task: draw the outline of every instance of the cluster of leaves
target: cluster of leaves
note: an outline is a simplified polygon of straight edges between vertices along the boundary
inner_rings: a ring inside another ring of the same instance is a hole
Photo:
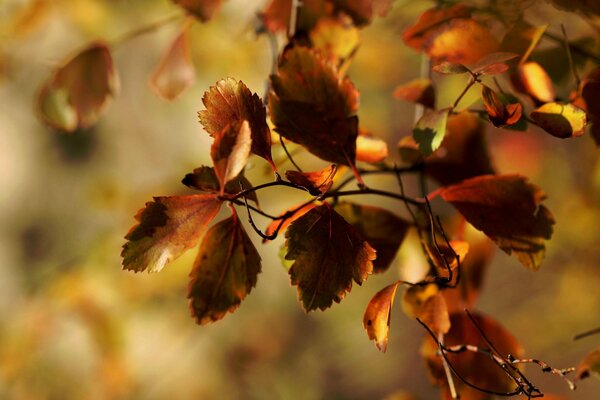
[[[509,18],[497,1],[484,10],[459,4],[441,4],[424,12],[402,35],[403,42],[431,60],[431,71],[441,75],[466,74],[470,80],[451,106],[438,106],[433,76],[423,77],[397,86],[394,97],[419,104],[413,134],[401,139],[397,148],[405,165],[398,166],[390,162],[387,145],[358,124],[359,93],[346,72],[360,43],[360,30],[390,10],[392,0],[302,0],[271,0],[260,14],[263,33],[286,38],[286,45],[277,57],[265,102],[242,82],[230,77],[220,80],[205,93],[198,120],[213,139],[210,154],[214,165],[198,167],[181,181],[200,194],[156,197],[136,214],[137,224],[127,233],[122,255],[125,270],[155,272],[201,242],[190,276],[188,295],[192,315],[200,325],[216,321],[235,310],[256,285],[262,260],[235,208],[245,207],[250,225],[266,242],[285,232],[282,258],[304,311],[324,310],[345,297],[354,283],[361,285],[370,274],[386,272],[409,231],[417,232],[429,268],[418,282],[395,281],[377,292],[367,306],[363,319],[364,330],[382,352],[387,349],[391,311],[399,286],[406,286],[401,303],[406,314],[422,323],[428,334],[421,349],[434,383],[442,387],[444,398],[486,398],[491,395],[539,397],[542,393],[515,366],[522,363],[537,363],[543,370],[564,377],[571,369],[557,370],[536,359],[523,359],[520,343],[494,319],[479,312],[465,314],[463,310],[474,308],[492,252],[491,241],[532,271],[540,269],[555,221],[544,204],[545,194],[524,176],[499,174],[493,169],[484,134],[485,124],[524,131],[534,124],[556,138],[575,138],[584,134],[589,119],[593,138],[600,144],[600,111],[595,105],[600,87],[600,70],[591,71],[585,80],[580,80],[565,33],[565,51],[576,82],[568,99],[558,99],[551,78],[538,62],[528,61],[548,27],[531,25],[518,16]],[[94,124],[119,86],[107,43],[96,42],[58,68],[41,89],[37,108],[46,123],[67,132]],[[173,100],[194,81],[194,69],[189,58],[189,18],[150,78],[153,87],[160,96]],[[492,240],[467,243],[459,230],[451,241],[429,203],[438,198],[453,205],[465,221]],[[307,200],[275,216],[260,208],[258,191],[279,185],[306,192]],[[339,200],[365,194],[394,198],[406,208],[409,221],[383,208]],[[285,140],[332,164],[320,171],[304,172],[286,151]],[[276,179],[253,187],[243,172],[251,156],[265,159]],[[178,0],[174,1],[202,23],[211,19],[222,1]],[[437,182],[437,189],[414,196],[405,194],[402,178],[409,173]],[[373,174],[396,176],[400,191],[379,190],[366,185],[362,177]],[[282,164],[273,160],[271,149],[277,139],[296,168],[279,175]],[[458,109],[465,94],[478,84],[483,107]],[[596,350],[580,366],[577,378],[598,370],[600,357]],[[255,225],[253,214],[272,220],[264,232]],[[211,225],[225,203],[230,207],[231,216]],[[511,90],[503,88],[498,78],[504,77]],[[343,189],[355,181],[356,189]]]

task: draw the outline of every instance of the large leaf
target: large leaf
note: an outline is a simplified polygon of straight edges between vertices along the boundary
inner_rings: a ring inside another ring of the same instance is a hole
[[[400,283],[397,282],[386,287],[375,294],[368,304],[363,317],[363,326],[370,340],[375,340],[376,346],[380,351],[385,352],[387,348],[391,313],[392,308],[397,288]]]
[[[284,53],[276,75],[271,76],[272,89],[269,94],[269,103],[270,115],[277,132],[287,139],[305,146],[310,152],[323,159],[338,164],[355,165],[356,141],[358,133],[358,119],[356,115],[358,104],[358,92],[348,78],[338,79],[337,70],[313,50],[302,47],[293,47]]]
[[[233,216],[214,225],[207,233],[203,240],[197,257],[190,275],[190,282],[188,292],[192,314],[199,324],[206,324],[223,318],[227,312],[233,312],[250,292],[257,282],[257,276],[261,270],[261,258],[234,211]]]
[[[224,128],[222,132],[217,135],[211,147],[211,155],[214,165],[214,170],[220,184],[221,190],[220,194],[224,194],[226,188],[226,184],[236,177],[241,173],[245,166],[250,153],[251,143],[251,135],[248,122],[244,120],[241,124],[236,122]]]
[[[223,0],[173,0],[173,2],[183,8],[188,12],[201,21],[206,22],[212,19],[221,6]]]
[[[61,131],[72,132],[78,129],[86,128],[96,123],[107,107],[111,99],[118,92],[119,86],[118,76],[114,68],[110,52],[106,44],[99,42],[90,45],[55,71],[51,77],[45,82],[40,91],[37,102],[37,110],[42,119],[49,125]]]
[[[252,152],[268,161],[275,170],[271,155],[271,134],[266,121],[266,110],[260,98],[256,93],[252,93],[244,83],[231,78],[227,78],[219,81],[204,94],[202,101],[206,109],[198,112],[199,120],[207,132],[214,137],[229,125],[236,121],[240,122],[246,119],[249,123],[252,139]]]
[[[373,263],[373,273],[380,273],[386,271],[394,259],[399,248],[404,239],[409,228],[410,224],[388,211],[378,207],[356,204],[348,202],[340,202],[335,206],[335,210],[362,235],[362,237],[377,251],[377,258]]]
[[[124,269],[140,272],[146,270],[153,272],[159,271],[169,262],[175,259],[197,243],[208,225],[217,214],[222,203],[215,195],[193,195],[189,196],[156,197],[137,213],[135,217],[139,224],[133,227],[125,237],[128,241],[123,247],[122,253]]]
[[[509,254],[513,253],[523,265],[532,270],[538,270],[545,255],[545,240],[551,237],[553,229],[554,220],[550,212],[541,202],[545,197],[539,188],[528,182],[525,177],[517,175],[487,175],[469,179],[454,185],[442,188],[431,195],[439,194],[444,200],[453,204],[474,227],[482,231],[488,236],[503,250]]]
[[[312,209],[292,223],[286,231],[286,242],[287,252],[285,259],[295,261],[289,271],[292,284],[298,286],[298,294],[304,308],[306,312],[317,309],[323,310],[331,306],[333,301],[340,302],[347,292],[351,290],[353,280],[360,285],[373,270],[373,261],[376,257],[375,250],[362,238],[360,234],[353,226],[349,224],[326,203]]]
[[[213,167],[203,166],[193,170],[193,172],[188,174],[183,178],[182,183],[191,188],[202,191],[212,193],[220,193],[220,184],[214,169]],[[237,177],[228,182],[225,186],[225,192],[229,194],[235,194],[239,192],[243,189],[248,189],[254,187],[245,176],[244,177],[243,170]],[[258,204],[258,200],[255,190],[246,195],[248,199],[253,201]]]

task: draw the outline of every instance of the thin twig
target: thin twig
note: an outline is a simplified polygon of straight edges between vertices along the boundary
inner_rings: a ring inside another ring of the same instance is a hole
[[[472,76],[469,82],[452,105],[452,110],[456,109],[459,103],[469,90],[475,83],[479,81],[477,78]]]
[[[571,49],[564,24],[561,24],[561,28],[563,35],[564,39],[564,43],[567,55],[569,66],[572,73],[576,82],[576,87],[579,88],[580,86],[581,80],[579,76],[575,65],[573,59]]]
[[[569,46],[572,51],[582,56],[592,60],[600,64],[600,55],[595,54],[584,48],[575,43],[569,43]],[[561,44],[564,43],[564,39],[558,36],[548,32],[543,32],[543,36],[553,41]]]
[[[573,340],[577,340],[591,336],[600,333],[600,327],[598,327],[593,329],[592,329],[575,335],[573,339]]]
[[[450,393],[452,399],[459,399],[460,397],[455,385],[450,368],[449,364],[446,359],[447,358],[442,358],[443,365]],[[438,340],[439,343],[443,345],[444,338],[444,334],[440,333]]]
[[[298,164],[297,164],[288,150],[284,142],[283,136],[279,135],[279,140],[282,147],[286,155],[290,162],[291,162],[298,172],[303,172],[303,171]]]

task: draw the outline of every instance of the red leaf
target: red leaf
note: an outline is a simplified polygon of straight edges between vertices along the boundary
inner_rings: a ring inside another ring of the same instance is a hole
[[[292,284],[298,286],[298,293],[304,309],[308,312],[317,308],[323,310],[331,306],[332,302],[340,302],[347,292],[351,290],[353,280],[360,285],[372,271],[375,258],[375,250],[363,239],[359,233],[328,205],[325,204],[312,209],[291,224],[286,233],[286,244],[287,252],[285,260],[295,260],[289,271]]]
[[[250,292],[257,282],[257,276],[261,270],[261,258],[234,211],[233,216],[213,226],[207,233],[203,240],[197,257],[190,275],[188,294],[191,312],[197,323],[202,325],[222,319],[229,312],[233,312]]]
[[[60,67],[53,74],[44,84],[41,89],[37,101],[37,110],[44,122],[56,129],[69,132],[88,127],[96,123],[107,107],[112,97],[117,94],[119,86],[118,76],[114,68],[110,52],[106,44],[99,42],[90,45]]]
[[[280,232],[285,232],[289,225],[297,219],[304,215],[309,211],[316,207],[315,203],[310,203],[299,208],[295,206],[287,210],[279,216],[282,219],[278,219],[271,222],[265,231],[265,235],[269,236],[274,234],[277,229],[279,233]]]
[[[397,288],[399,284],[398,282],[384,288],[375,294],[368,304],[363,317],[363,326],[370,340],[375,340],[377,349],[385,353],[387,348],[391,312]]]
[[[271,118],[278,133],[287,139],[300,144],[322,159],[338,164],[353,166],[355,162],[356,140],[358,133],[358,119],[356,115],[358,104],[358,92],[348,78],[338,79],[337,71],[319,55],[310,49],[302,47],[293,47],[285,52],[276,74],[271,76],[272,89],[269,94],[269,106]]]
[[[551,237],[554,220],[550,212],[541,202],[545,197],[539,188],[528,182],[526,178],[518,175],[487,175],[469,179],[451,186],[440,188],[429,196],[440,195],[444,200],[453,204],[474,227],[482,231],[488,236],[503,250],[509,254],[514,253],[521,263],[529,269],[538,270],[544,257],[545,251],[544,240]]]
[[[135,217],[139,224],[133,227],[125,237],[128,241],[123,247],[122,253],[124,269],[131,270],[138,272],[146,270],[153,272],[159,271],[169,262],[177,258],[187,250],[196,245],[208,225],[217,214],[223,202],[214,195],[192,195],[188,196],[155,197],[154,201],[146,203],[145,208],[139,210]]]
[[[497,127],[503,127],[507,125],[512,125],[518,122],[522,115],[522,107],[520,103],[504,104],[496,93],[492,89],[485,85],[482,85],[482,96],[486,110],[487,110],[490,121]]]
[[[221,6],[223,0],[171,0],[176,4],[183,8],[202,22],[206,22],[212,19]]]
[[[251,135],[248,122],[244,121],[240,123],[235,122],[229,126],[225,127],[221,133],[215,137],[211,150],[211,157],[213,161],[215,173],[219,181],[221,190],[219,194],[224,195],[227,183],[238,176],[245,166],[250,153],[251,143]]]
[[[286,171],[285,176],[289,181],[305,188],[313,195],[318,196],[327,192],[331,187],[333,183],[333,179],[337,170],[337,166],[332,165],[317,172],[310,172],[306,173],[297,171]]]

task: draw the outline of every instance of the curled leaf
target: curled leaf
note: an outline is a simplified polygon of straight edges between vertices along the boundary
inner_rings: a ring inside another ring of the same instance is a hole
[[[216,224],[209,229],[201,244],[198,254],[191,272],[188,293],[192,315],[198,323],[202,325],[222,319],[229,312],[233,312],[250,292],[257,282],[257,276],[261,270],[261,258],[234,211],[233,216]]]
[[[375,294],[368,304],[363,317],[363,326],[370,340],[375,340],[376,347],[381,351],[385,353],[387,349],[391,312],[397,288],[400,283],[397,282],[386,287]]]
[[[465,241],[455,240],[450,240],[450,247],[446,242],[438,243],[438,248],[430,244],[426,244],[426,250],[438,271],[438,276],[448,276],[448,269],[454,271],[458,266],[457,255],[461,263],[463,262],[469,250],[469,243]]]
[[[128,241],[124,245],[121,255],[123,259],[123,268],[137,272],[145,271],[154,272],[160,271],[167,263],[175,259],[197,243],[208,225],[217,214],[223,202],[214,195],[207,195],[156,197],[135,215],[135,219],[140,222],[130,230],[125,237]]]
[[[214,165],[214,170],[220,184],[221,190],[220,195],[225,193],[226,184],[238,176],[245,166],[251,149],[251,135],[249,125],[247,121],[239,123],[234,123],[224,129],[221,133],[216,136],[211,149],[211,155]]]
[[[435,108],[435,92],[431,80],[426,78],[418,78],[396,87],[394,91],[394,97],[397,99],[408,101],[420,104],[428,108]]]
[[[531,119],[539,126],[551,135],[562,139],[581,136],[585,133],[585,127],[587,123],[586,112],[571,103],[559,103],[553,102],[542,105],[530,114]]]
[[[286,171],[285,175],[289,181],[305,188],[313,195],[318,196],[327,192],[331,187],[333,183],[333,179],[337,170],[337,165],[331,165],[318,172],[310,172],[306,173],[297,171]]]

